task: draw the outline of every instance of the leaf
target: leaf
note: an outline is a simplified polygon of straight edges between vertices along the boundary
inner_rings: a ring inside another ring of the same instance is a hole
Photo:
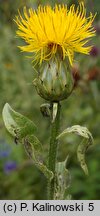
[[[90,142],[83,139],[83,140],[79,145],[77,149],[77,155],[78,161],[79,161],[82,168],[86,175],[88,175],[88,170],[87,166],[85,162],[85,155],[86,151],[91,144]]]
[[[2,111],[4,123],[6,128],[11,135],[16,138],[16,142],[18,142],[24,145],[24,147],[28,156],[29,157],[33,160],[35,164],[39,169],[39,170],[43,172],[46,177],[50,180],[53,178],[53,174],[46,166],[43,162],[43,152],[42,145],[38,139],[34,134],[36,130],[36,125],[30,120],[26,117],[22,115],[17,112],[16,112],[6,103],[3,109],[3,113]]]
[[[6,103],[3,109],[3,112],[2,113],[5,126],[8,131],[11,135],[15,137],[17,135],[19,139],[20,139],[26,136],[26,135],[33,134],[36,130],[36,125],[30,120],[26,117],[22,115],[17,112],[16,112],[10,107],[8,103]]]
[[[85,154],[87,150],[89,147],[90,146],[93,144],[93,139],[92,135],[86,127],[83,127],[79,125],[75,125],[75,126],[70,127],[64,130],[57,138],[58,139],[62,138],[65,135],[69,133],[74,133],[78,135],[83,137],[84,138],[82,142],[79,145],[77,151],[77,155],[78,161],[79,161],[82,168],[86,175],[88,175],[88,170],[87,166],[85,162]]]
[[[65,199],[65,195],[66,191],[70,184],[70,178],[71,180],[70,175],[68,169],[66,169],[66,162],[67,164],[68,156],[67,159],[65,161],[56,163],[56,184],[55,197],[54,195],[55,199],[59,200],[63,200]]]
[[[53,103],[53,110],[52,123],[55,121],[57,113],[58,107],[58,103]]]
[[[85,127],[83,127],[79,125],[75,125],[71,127],[69,127],[63,131],[60,135],[58,135],[57,139],[58,139],[67,134],[68,133],[74,133],[88,139],[88,138],[92,138],[90,139],[93,140],[93,138],[91,134],[87,128]]]
[[[26,151],[26,152],[31,159],[33,159],[34,162],[37,167],[46,177],[48,179],[51,181],[53,177],[53,173],[45,166],[47,165],[44,165],[43,160],[41,156],[43,152],[42,146],[40,142],[36,136],[32,135],[31,136],[27,136],[24,140],[24,147]]]
[[[43,103],[40,107],[40,110],[41,112],[44,117],[50,117],[51,115],[50,108],[50,104],[46,103],[44,105]]]

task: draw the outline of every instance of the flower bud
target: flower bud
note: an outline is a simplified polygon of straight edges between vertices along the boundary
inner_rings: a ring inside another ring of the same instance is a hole
[[[74,83],[72,74],[68,67],[70,67],[69,66],[66,61],[66,58],[65,60],[61,60],[58,56],[55,56],[48,61],[44,61],[40,66],[39,74],[37,79],[34,80],[34,84],[39,95],[46,100],[55,102],[63,100],[67,98],[71,93],[73,89]]]

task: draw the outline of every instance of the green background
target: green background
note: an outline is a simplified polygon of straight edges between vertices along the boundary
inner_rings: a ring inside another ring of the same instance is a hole
[[[44,118],[40,112],[40,105],[45,101],[38,96],[32,83],[36,72],[34,69],[30,58],[26,58],[26,54],[21,52],[20,51],[17,46],[23,43],[21,39],[17,38],[15,33],[17,28],[13,20],[18,12],[18,9],[22,10],[23,6],[32,7],[36,8],[40,4],[44,5],[45,4],[66,3],[70,5],[73,3],[78,4],[78,1],[67,0],[65,1],[56,1],[16,0],[0,0],[0,199],[46,199],[46,179],[29,160],[22,146],[20,145],[16,145],[14,141],[7,132],[4,126],[2,118],[2,110],[5,103],[7,102],[17,111],[28,117],[36,123],[39,129],[38,132],[38,136],[43,144],[45,157],[47,157],[50,131],[49,118]],[[100,199],[100,98],[99,94],[100,80],[100,34],[100,4],[99,0],[85,0],[88,15],[90,11],[94,14],[96,11],[97,13],[94,24],[96,31],[96,36],[90,42],[95,46],[90,56],[82,55],[79,54],[75,55],[75,63],[73,71],[78,73],[76,84],[76,86],[71,96],[66,100],[61,103],[62,108],[61,123],[61,131],[66,127],[78,124],[88,127],[94,138],[94,146],[89,149],[86,155],[86,159],[89,170],[89,176],[86,177],[80,167],[77,160],[76,151],[77,146],[80,141],[79,137],[69,135],[64,139],[62,145],[59,146],[59,151],[58,158],[60,162],[65,159],[67,154],[71,155],[69,156],[68,169],[70,169],[71,175],[71,185],[67,192],[72,193],[72,199]],[[7,164],[10,162],[17,165],[15,167],[7,169]],[[5,152],[10,152],[7,156],[2,155]]]

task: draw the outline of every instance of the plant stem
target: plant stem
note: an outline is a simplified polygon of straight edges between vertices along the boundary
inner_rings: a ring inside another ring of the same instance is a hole
[[[53,105],[54,105],[52,102],[51,113],[51,129],[50,142],[49,155],[48,166],[49,170],[50,170],[54,173],[54,177],[51,181],[51,183],[49,180],[48,185],[48,198],[49,200],[53,200],[54,199],[55,183],[55,169],[56,165],[57,153],[58,140],[56,140],[56,138],[59,132],[60,118],[60,109],[61,107],[59,103],[57,103],[57,113],[55,118],[53,122],[52,120],[53,116]]]

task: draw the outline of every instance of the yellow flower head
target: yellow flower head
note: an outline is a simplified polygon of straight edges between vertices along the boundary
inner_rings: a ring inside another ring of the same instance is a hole
[[[60,48],[62,55],[63,60],[66,56],[68,56],[71,66],[73,62],[74,52],[84,53],[87,54],[90,52],[91,46],[85,46],[86,44],[89,40],[89,38],[95,35],[95,32],[92,25],[94,18],[92,14],[90,12],[90,16],[86,19],[86,10],[83,3],[80,3],[76,10],[75,9],[75,5],[72,5],[68,10],[67,5],[57,5],[53,8],[53,10],[51,6],[39,6],[37,10],[33,10],[32,8],[28,10],[27,11],[25,7],[24,9],[24,18],[22,17],[20,13],[19,14],[16,18],[15,22],[17,23],[18,27],[17,35],[21,37],[26,41],[27,45],[25,46],[20,46],[21,51],[30,52],[34,54],[34,60],[41,62],[44,60],[49,60],[52,56],[56,54],[57,50]]]

